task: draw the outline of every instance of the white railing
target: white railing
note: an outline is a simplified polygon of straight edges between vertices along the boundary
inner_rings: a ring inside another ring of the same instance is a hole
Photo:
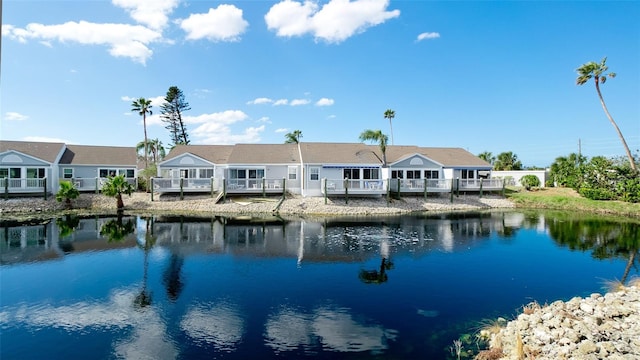
[[[259,179],[226,179],[226,188],[227,192],[234,192],[271,190],[282,190],[284,185],[284,179],[272,179],[263,178]]]
[[[425,189],[425,185],[428,192],[434,192],[451,191],[451,180],[443,179],[391,179],[391,191],[398,191],[398,184],[401,192],[423,192]]]
[[[8,191],[9,192],[27,192],[44,191],[46,180],[45,178],[0,178],[0,192]]]
[[[74,186],[74,187],[80,191],[92,191],[101,190],[108,178],[90,178],[60,178],[58,182],[66,181],[70,181]],[[135,188],[137,188],[137,178],[125,178],[125,180]]]
[[[207,192],[211,191],[213,185],[213,190],[218,190],[220,182],[214,178],[152,178],[153,188],[154,191],[163,192],[178,191],[203,192]]]
[[[479,190],[481,187],[486,190],[497,189],[501,189],[503,185],[503,179],[459,179],[459,190]]]
[[[352,190],[361,193],[375,193],[377,194],[386,192],[386,180],[378,179],[360,179],[356,180],[350,179],[322,179],[321,185],[323,193],[326,188],[327,193],[345,193],[345,188],[350,191]]]

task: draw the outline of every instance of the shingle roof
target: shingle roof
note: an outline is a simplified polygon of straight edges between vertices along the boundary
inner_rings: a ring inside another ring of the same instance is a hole
[[[234,149],[234,145],[176,145],[163,160],[164,161],[170,160],[178,156],[188,153],[190,153],[210,162],[216,164],[225,164],[228,162],[230,154]]]
[[[427,147],[407,146],[387,146],[386,153],[388,163],[391,164],[414,154],[419,154],[439,163],[446,167],[468,166],[477,167],[484,167],[491,168],[490,164],[462,148]],[[379,146],[373,150],[380,154]]]
[[[54,162],[64,146],[64,143],[36,142],[14,141],[0,140],[0,153],[12,150],[18,151],[18,152],[32,156],[50,163]]]
[[[303,159],[305,163],[316,164],[381,164],[381,157],[378,157],[371,147],[362,143],[305,143],[300,144]]]
[[[60,164],[77,165],[117,165],[136,166],[137,162],[137,156],[135,147],[94,146],[76,145],[68,145],[60,161]]]
[[[230,164],[296,164],[300,163],[300,158],[297,144],[236,144],[233,149],[228,162]]]

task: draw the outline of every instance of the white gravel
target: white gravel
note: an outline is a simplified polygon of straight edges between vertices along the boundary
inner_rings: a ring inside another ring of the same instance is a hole
[[[302,215],[351,215],[396,214],[424,211],[442,211],[513,208],[514,204],[509,200],[493,195],[480,197],[476,195],[461,195],[450,202],[450,196],[430,197],[425,201],[423,197],[404,197],[399,200],[392,199],[389,203],[385,198],[350,198],[347,204],[344,198],[328,198],[326,205],[323,197],[305,197],[289,195],[278,209],[279,214]],[[216,204],[209,195],[185,195],[184,200],[180,200],[178,196],[155,195],[152,203],[150,194],[140,192],[124,197],[125,210],[191,212],[248,214],[273,213],[281,198],[269,198],[265,201],[259,198],[231,198]],[[65,204],[51,197],[47,200],[40,198],[14,198],[0,200],[0,215],[15,214],[45,213],[65,210]],[[94,211],[116,211],[116,199],[99,194],[82,194],[79,198],[72,201],[73,209],[84,209]],[[255,199],[255,203],[248,201]]]

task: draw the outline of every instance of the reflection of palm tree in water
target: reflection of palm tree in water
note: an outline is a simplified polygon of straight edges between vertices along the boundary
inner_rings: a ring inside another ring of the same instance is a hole
[[[176,254],[172,254],[171,257],[169,267],[165,270],[163,278],[168,298],[172,301],[176,301],[180,294],[184,286],[184,284],[181,278],[181,269],[184,262],[184,259],[180,256]]]
[[[639,252],[636,250],[631,250],[629,253],[629,258],[622,277],[620,283],[624,285],[627,279],[630,272],[631,268],[634,264],[635,263],[636,255]]]
[[[155,243],[155,239],[152,234],[151,219],[145,219],[146,223],[146,228],[144,246],[144,263],[143,282],[143,286],[141,290],[140,294],[138,294],[134,300],[134,305],[141,308],[145,307],[150,305],[152,300],[150,292],[147,290],[148,270],[148,255],[151,248]]]

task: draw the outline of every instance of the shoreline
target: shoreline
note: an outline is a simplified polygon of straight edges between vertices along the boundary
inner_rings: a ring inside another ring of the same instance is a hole
[[[493,195],[480,197],[476,195],[460,195],[451,202],[450,197],[435,196],[425,199],[421,197],[404,197],[398,200],[392,198],[388,203],[386,197],[374,198],[351,198],[347,201],[343,198],[328,198],[326,205],[324,197],[304,197],[290,194],[280,205],[281,198],[269,197],[265,198],[253,197],[233,198],[217,204],[213,203],[215,199],[208,195],[189,195],[180,200],[178,196],[154,196],[153,203],[149,193],[135,192],[131,197],[123,195],[124,211],[189,213],[198,214],[230,214],[241,215],[254,214],[273,215],[277,214],[284,215],[346,216],[351,215],[397,215],[421,212],[442,212],[499,209],[513,209],[516,205],[508,199]],[[45,200],[41,198],[12,198],[0,201],[0,214],[4,217],[16,216],[21,217],[36,216],[70,212],[117,212],[116,199],[100,194],[81,194],[79,198],[72,200],[72,210],[67,210],[64,202],[57,202],[53,196]]]

